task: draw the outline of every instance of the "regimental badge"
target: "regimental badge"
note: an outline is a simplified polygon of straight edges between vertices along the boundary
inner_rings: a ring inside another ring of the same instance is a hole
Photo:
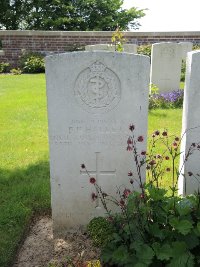
[[[91,65],[80,73],[77,78],[75,82],[74,92],[77,101],[79,105],[89,112],[94,113],[103,113],[112,109],[119,103],[121,96],[121,88],[120,81],[117,75],[113,71],[106,67],[102,62],[96,61]]]

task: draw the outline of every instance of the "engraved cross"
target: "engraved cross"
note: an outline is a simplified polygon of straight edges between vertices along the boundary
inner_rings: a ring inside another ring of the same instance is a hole
[[[103,170],[105,171],[100,170],[100,152],[95,152],[96,156],[96,170],[88,170],[88,171],[91,176],[95,176],[96,181],[99,186],[99,180],[100,176],[116,175],[116,170],[109,170],[107,171]],[[86,171],[82,170],[80,171],[81,175],[88,175]],[[99,207],[99,200],[97,197],[96,203],[96,207]]]

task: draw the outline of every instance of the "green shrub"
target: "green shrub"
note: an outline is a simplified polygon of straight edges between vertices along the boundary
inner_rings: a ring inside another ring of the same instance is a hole
[[[44,58],[42,54],[34,52],[28,52],[21,56],[20,62],[20,66],[23,71],[23,72],[28,73],[40,73],[45,72],[45,67]]]
[[[4,73],[9,72],[10,64],[9,63],[1,62],[0,65],[0,73]]]
[[[193,50],[200,50],[200,44],[196,44],[194,45],[193,46]]]
[[[0,65],[0,73],[5,73],[9,71],[10,64],[9,63],[1,62]]]
[[[14,75],[21,75],[22,73],[21,69],[19,68],[16,69],[14,68],[10,70],[10,73]]]
[[[138,46],[137,51],[138,54],[140,54],[148,56],[151,58],[151,51],[152,45],[150,44],[148,45],[142,45]]]
[[[105,246],[111,239],[112,234],[113,232],[113,228],[109,221],[106,219],[102,217],[97,217],[93,219],[92,219],[88,225],[87,228],[88,232],[91,237],[93,241],[96,246],[101,247]]]

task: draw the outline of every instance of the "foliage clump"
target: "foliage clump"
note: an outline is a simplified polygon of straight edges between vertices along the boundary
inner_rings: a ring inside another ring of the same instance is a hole
[[[110,239],[102,249],[101,258],[103,264],[110,267],[119,266],[127,267],[130,266],[158,266],[181,267],[186,266],[190,267],[195,266],[200,266],[200,196],[199,192],[185,197],[177,196],[177,186],[178,178],[182,171],[184,164],[194,152],[200,151],[200,143],[192,143],[186,155],[185,160],[179,170],[176,167],[176,161],[179,159],[181,138],[174,136],[169,136],[167,129],[162,132],[156,130],[152,135],[149,152],[140,151],[139,143],[144,141],[143,136],[135,136],[135,127],[132,123],[129,128],[131,133],[127,141],[127,151],[133,154],[134,163],[136,167],[135,171],[130,170],[127,175],[130,183],[130,188],[125,187],[123,191],[120,189],[116,197],[108,195],[97,183],[95,178],[90,176],[84,163],[81,167],[87,170],[90,183],[94,185],[95,191],[92,195],[93,200],[99,199],[105,209],[107,216],[112,228],[112,233]],[[166,174],[171,177],[171,185],[168,190],[162,187],[162,181]],[[110,201],[119,208],[119,213],[114,213],[108,204]],[[189,171],[188,174],[190,179],[198,179],[199,175]],[[144,167],[147,171],[148,183],[143,182]],[[159,155],[156,147],[164,146],[163,152]],[[135,190],[135,184],[139,185],[139,190]],[[106,232],[101,232],[104,236]]]
[[[141,25],[138,23],[138,19],[144,16],[144,10],[133,7],[129,9],[122,8],[124,0],[111,0],[107,1],[103,0],[56,0],[49,0],[48,3],[45,1],[37,1],[31,0],[27,1],[23,0],[20,1],[14,0],[12,1],[2,1],[0,12],[0,29],[12,30],[16,30],[20,29],[25,30],[50,30],[73,31],[86,31],[90,30],[95,31],[111,31],[115,30],[117,23],[121,28],[123,30],[127,30],[130,28],[136,29]]]
[[[92,219],[88,225],[87,228],[88,232],[92,239],[95,245],[99,247],[102,247],[108,244],[111,238],[112,232],[113,234],[113,229],[112,225],[108,219],[101,217],[97,217],[93,219]]]
[[[152,45],[150,44],[146,45],[142,45],[138,46],[137,51],[138,54],[140,54],[148,56],[151,58],[151,53]]]
[[[10,64],[5,62],[0,62],[0,73],[5,73],[9,72],[10,66]]]
[[[26,52],[21,56],[20,61],[20,66],[23,72],[26,73],[41,73],[45,72],[45,68],[44,57],[41,53],[33,52]]]

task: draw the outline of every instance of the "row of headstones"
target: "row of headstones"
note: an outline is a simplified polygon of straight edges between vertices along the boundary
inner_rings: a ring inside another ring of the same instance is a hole
[[[151,63],[150,78],[150,84],[156,85],[159,89],[159,93],[168,92],[180,89],[180,84],[181,70],[182,60],[185,60],[188,52],[192,51],[193,44],[190,42],[182,42],[178,43],[168,42],[164,42],[160,43],[156,43],[152,45]],[[115,46],[107,44],[99,44],[95,45],[87,45],[85,48],[86,51],[98,51],[102,50],[107,51],[115,51]],[[132,53],[137,55],[137,44],[124,44],[123,46],[124,52]]]
[[[46,72],[48,107],[50,157],[51,190],[52,198],[52,211],[54,230],[54,235],[60,235],[67,230],[76,228],[86,224],[93,218],[104,214],[104,211],[98,199],[91,199],[96,193],[94,185],[90,183],[86,170],[80,167],[83,162],[86,166],[89,172],[96,180],[99,186],[110,195],[116,195],[116,191],[120,186],[129,187],[128,171],[136,172],[136,167],[130,154],[126,151],[127,139],[130,134],[129,128],[130,122],[135,125],[134,133],[136,137],[143,136],[144,142],[138,142],[138,153],[146,149],[148,106],[148,91],[150,62],[149,57],[127,53],[87,52],[74,52],[46,57]],[[200,109],[200,51],[196,52],[190,52],[187,61],[187,72],[183,118],[183,132],[199,125]],[[183,174],[179,181],[179,190],[180,194],[191,193],[198,189],[199,184],[195,179],[188,175],[188,171],[198,173],[199,155],[195,152],[190,159],[186,161],[181,171]],[[184,135],[181,148],[182,152],[181,157],[183,163],[187,148],[193,143],[200,142],[200,128],[195,128]],[[142,171],[142,178],[145,182],[145,167]],[[135,190],[140,190],[135,182]]]

